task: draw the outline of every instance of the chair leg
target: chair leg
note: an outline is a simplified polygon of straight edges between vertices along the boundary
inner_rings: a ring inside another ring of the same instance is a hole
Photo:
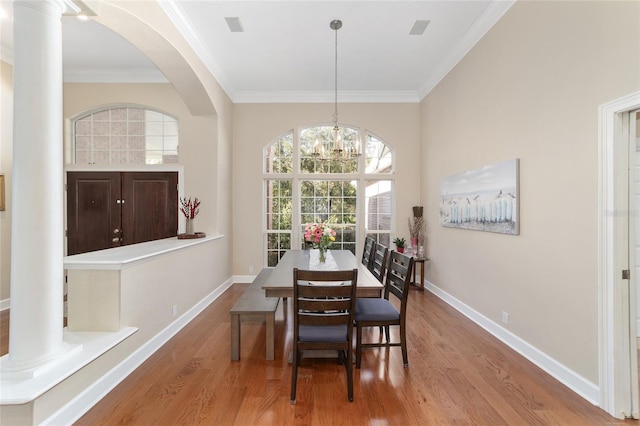
[[[348,393],[348,398],[351,403],[354,399],[353,392],[353,370],[352,361],[353,363],[352,355],[353,350],[349,349],[347,351],[346,360],[345,364],[347,377]]]
[[[406,334],[406,329],[403,323],[400,326],[400,332],[401,346],[403,359],[404,367],[408,367],[408,355],[407,351]]]
[[[362,328],[361,324],[357,324],[356,331],[356,369],[360,369],[361,365],[362,339]]]
[[[390,327],[388,326],[383,327],[385,328],[386,336],[386,341],[388,345],[390,342]]]
[[[292,373],[291,394],[291,404],[295,404],[296,402],[296,391],[297,379],[298,365],[298,361],[299,355],[297,350],[293,351],[292,369]]]

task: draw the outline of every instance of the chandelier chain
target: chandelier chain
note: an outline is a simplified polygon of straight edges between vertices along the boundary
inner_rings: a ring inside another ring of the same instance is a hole
[[[335,45],[334,78],[334,113],[333,117],[334,127],[337,127],[338,119],[338,29],[341,27],[338,25],[333,25],[334,30],[335,34]]]

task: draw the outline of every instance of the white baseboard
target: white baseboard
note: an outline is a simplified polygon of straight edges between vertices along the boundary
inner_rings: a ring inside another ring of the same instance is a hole
[[[522,339],[481,314],[430,282],[425,280],[425,287],[435,295],[450,305],[498,339],[523,356],[582,397],[596,406],[600,406],[600,390],[598,386],[573,371]]]
[[[6,310],[10,308],[10,299],[2,299],[4,300],[0,300],[0,311]]]
[[[44,421],[43,424],[55,425],[72,424],[83,415],[146,360],[214,301],[235,282],[230,278],[177,319],[116,366],[90,385],[82,392]]]

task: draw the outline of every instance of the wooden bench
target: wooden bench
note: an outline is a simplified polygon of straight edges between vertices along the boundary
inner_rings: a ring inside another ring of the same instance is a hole
[[[256,277],[250,286],[236,303],[230,311],[231,321],[230,331],[231,339],[231,360],[236,361],[240,359],[240,325],[242,321],[253,321],[257,320],[266,322],[266,360],[274,360],[275,344],[275,313],[278,307],[279,299],[273,297],[267,298],[264,291],[261,287],[271,273],[273,269],[263,268]]]

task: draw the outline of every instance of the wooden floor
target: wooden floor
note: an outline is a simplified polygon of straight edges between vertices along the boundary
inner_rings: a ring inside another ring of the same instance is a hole
[[[362,368],[354,372],[354,403],[348,403],[344,368],[334,360],[303,360],[299,371],[297,404],[290,405],[291,368],[286,359],[291,347],[291,304],[280,304],[276,325],[276,361],[265,361],[264,325],[242,323],[241,361],[230,362],[229,325],[229,309],[249,284],[236,284],[82,417],[76,425],[89,425],[347,425],[619,425],[636,426],[639,422],[617,420],[578,396],[428,292],[410,292],[408,313],[409,368],[403,368],[400,348],[367,350],[363,354]],[[377,338],[378,329],[371,329],[371,337]],[[6,339],[0,345],[6,353]],[[4,329],[8,319],[1,317]],[[9,332],[2,331],[2,340]]]

